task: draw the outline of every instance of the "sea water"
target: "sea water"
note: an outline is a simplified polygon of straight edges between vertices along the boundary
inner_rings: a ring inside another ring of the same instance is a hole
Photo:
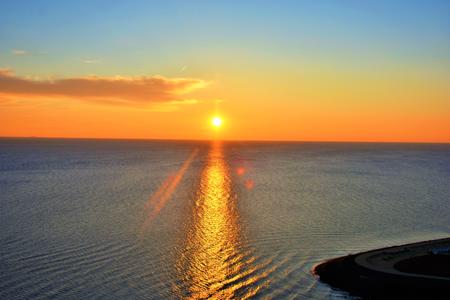
[[[220,298],[340,299],[352,297],[321,282],[310,272],[315,264],[327,259],[369,249],[450,236],[450,145],[440,144],[228,142],[38,139],[0,139],[0,299],[139,299]]]

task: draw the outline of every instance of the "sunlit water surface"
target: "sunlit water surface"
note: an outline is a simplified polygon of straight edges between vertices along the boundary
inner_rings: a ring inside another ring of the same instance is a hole
[[[102,299],[217,298],[343,299],[351,296],[321,283],[309,272],[314,265],[325,259],[373,248],[448,236],[450,232],[450,145],[318,143],[232,143],[189,142],[2,139],[0,145],[0,299]]]

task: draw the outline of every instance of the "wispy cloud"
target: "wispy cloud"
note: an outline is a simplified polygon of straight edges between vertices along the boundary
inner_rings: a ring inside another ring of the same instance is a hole
[[[86,64],[98,64],[102,62],[100,59],[82,59],[81,61]]]
[[[12,49],[11,52],[12,55],[17,56],[34,56],[45,55],[49,53],[45,51],[42,51],[34,52],[22,49]]]
[[[23,56],[30,55],[30,52],[26,50],[18,49],[12,49],[11,52],[14,56]]]
[[[50,98],[65,98],[109,104],[139,106],[158,103],[177,104],[193,104],[198,100],[186,100],[183,96],[195,90],[205,88],[208,84],[206,80],[191,78],[168,78],[160,76],[123,77],[119,76],[113,77],[102,77],[96,76],[65,78],[53,80],[37,80],[15,75],[11,70],[5,69],[0,69],[0,94],[9,98],[26,96],[27,99]]]
[[[158,103],[154,103],[150,108],[149,106],[149,110],[153,111],[164,112],[169,112],[179,110],[181,106],[192,105],[194,105],[202,102],[201,100],[195,99],[185,99],[181,100],[174,100],[166,102]]]

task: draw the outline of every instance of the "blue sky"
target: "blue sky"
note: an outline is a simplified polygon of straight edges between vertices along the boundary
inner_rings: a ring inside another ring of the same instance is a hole
[[[349,60],[365,63],[378,63],[388,60],[410,63],[425,62],[448,67],[450,48],[450,1],[221,1],[14,1],[0,1],[0,64],[14,69],[20,73],[56,73],[61,75],[81,74],[93,71],[104,74],[121,72],[127,74],[147,72],[172,73],[186,65],[200,64],[202,58],[208,63],[216,63],[223,59],[228,60],[233,57],[245,60],[254,57],[280,57],[295,60],[319,60],[332,63]],[[33,59],[11,56],[12,49],[25,50],[34,55]],[[81,60],[95,62],[95,66],[75,66]]]

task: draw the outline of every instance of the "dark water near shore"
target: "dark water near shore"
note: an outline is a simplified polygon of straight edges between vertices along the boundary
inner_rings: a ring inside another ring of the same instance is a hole
[[[2,139],[0,143],[0,299],[84,299],[233,298],[339,299],[350,297],[321,283],[309,271],[315,264],[325,259],[379,247],[450,236],[450,145],[407,144],[305,143],[234,143],[79,140]]]

